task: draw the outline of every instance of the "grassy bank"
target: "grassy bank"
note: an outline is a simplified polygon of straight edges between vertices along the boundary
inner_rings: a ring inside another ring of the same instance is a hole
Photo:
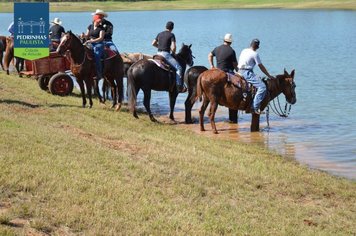
[[[243,235],[352,235],[356,233],[356,183],[317,171],[312,171],[294,162],[256,146],[228,141],[206,138],[173,125],[154,124],[145,116],[141,115],[138,121],[124,110],[118,112],[99,106],[97,99],[92,109],[80,108],[81,100],[77,95],[66,97],[53,96],[39,89],[35,80],[7,76],[1,71],[0,79],[0,235],[35,233],[59,235],[70,235],[74,234],[91,235],[185,234],[192,235],[220,234]]]
[[[275,8],[298,9],[333,9],[356,10],[356,2],[352,0],[275,0],[197,0],[193,1],[187,0],[178,0],[174,1],[148,1],[126,2],[72,2],[50,3],[50,11],[92,11],[98,8],[104,9],[106,11],[138,10],[169,10],[176,9],[174,10],[183,9],[223,9],[254,8]],[[13,3],[8,3],[0,2],[0,12],[13,12]]]

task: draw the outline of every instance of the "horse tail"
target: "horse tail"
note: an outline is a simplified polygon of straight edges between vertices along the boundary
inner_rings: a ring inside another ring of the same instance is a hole
[[[195,102],[198,98],[200,102],[202,101],[202,97],[203,93],[201,82],[202,75],[199,75],[197,82],[197,86],[196,91]]]
[[[127,72],[128,94],[128,100],[130,112],[134,114],[135,115],[136,113],[136,109],[135,111],[137,100],[136,88],[135,84],[134,77],[132,69],[132,65],[128,70]]]

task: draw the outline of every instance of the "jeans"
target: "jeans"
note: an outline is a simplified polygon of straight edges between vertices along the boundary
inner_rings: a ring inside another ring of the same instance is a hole
[[[163,56],[168,62],[168,63],[176,69],[176,84],[177,86],[181,86],[183,85],[182,76],[182,70],[183,70],[179,63],[176,60],[169,52],[162,51],[157,53],[157,54]]]
[[[94,54],[96,70],[97,78],[99,81],[102,77],[103,79],[102,64],[101,59],[102,59],[104,51],[104,44],[103,42],[100,42],[96,43],[92,43]]]
[[[247,81],[248,82],[252,84],[253,86],[257,88],[257,91],[254,98],[253,103],[253,109],[256,110],[260,108],[260,105],[264,98],[266,94],[266,86],[264,82],[251,70],[239,70],[238,73],[244,77]]]
[[[113,42],[111,41],[104,41],[104,44],[105,46],[110,48],[111,50],[117,52],[115,53],[119,53],[118,49],[117,48]]]

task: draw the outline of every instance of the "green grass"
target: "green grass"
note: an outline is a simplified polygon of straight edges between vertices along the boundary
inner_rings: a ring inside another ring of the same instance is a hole
[[[157,10],[200,9],[227,9],[250,8],[276,8],[299,9],[333,9],[356,10],[356,2],[353,0],[193,0],[195,1],[187,0],[178,0],[174,1],[147,1],[125,2],[115,2],[111,1],[105,2],[54,2],[50,3],[50,10],[55,12],[56,11],[93,11],[98,8],[108,11],[139,10]],[[13,3],[9,2],[0,2],[0,12],[13,12]]]
[[[35,80],[4,75],[1,71],[0,79],[0,235],[14,235],[30,232],[64,235],[76,234],[85,235],[127,235],[150,234],[156,235],[169,234],[194,235],[219,234],[244,235],[352,235],[356,233],[356,182],[332,176],[320,171],[314,171],[257,146],[218,139],[211,139],[173,125],[151,123],[143,113],[137,121],[124,107],[120,113],[101,107],[96,99],[93,109],[81,108],[81,99],[77,96],[62,97],[54,96],[40,90]]]

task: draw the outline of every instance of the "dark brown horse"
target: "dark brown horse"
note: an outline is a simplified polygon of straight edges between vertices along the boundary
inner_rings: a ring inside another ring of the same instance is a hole
[[[196,93],[197,81],[200,74],[205,71],[209,69],[204,66],[193,66],[188,69],[185,74],[184,77],[185,84],[187,85],[188,91],[188,95],[185,102],[185,123],[188,124],[192,124],[193,122],[191,115],[191,111],[193,106],[195,102],[194,97],[195,99]]]
[[[243,96],[244,90],[233,88],[227,85],[226,79],[223,74],[219,73],[215,68],[204,72],[199,76],[197,86],[197,99],[203,97],[203,102],[199,112],[200,116],[199,118],[201,131],[204,131],[204,123],[203,119],[205,111],[210,101],[211,102],[209,116],[214,133],[218,133],[215,125],[214,118],[218,104],[236,110],[242,110],[247,113],[251,112],[252,94],[247,92],[248,96],[244,99]],[[268,92],[261,104],[260,110],[264,110],[267,107],[269,102],[275,98],[280,94],[283,93],[288,103],[292,104],[296,104],[296,98],[294,78],[295,71],[293,70],[290,74],[284,69],[284,74],[276,76],[276,79],[272,80],[267,80],[267,84]],[[251,131],[259,131],[259,122],[260,114],[252,114]]]
[[[95,71],[95,62],[93,53],[90,49],[83,45],[80,39],[69,30],[62,38],[60,44],[57,49],[57,53],[64,54],[68,49],[70,53],[71,63],[71,71],[75,76],[81,91],[83,101],[82,106],[86,107],[86,99],[84,87],[84,81],[86,86],[86,90],[89,98],[89,107],[92,107],[93,103],[91,94],[94,81]],[[116,110],[120,110],[123,97],[123,62],[120,54],[115,54],[117,55],[104,60],[103,65],[103,74],[106,81],[111,87],[111,91],[113,99],[113,103],[112,108],[116,107]],[[96,91],[99,97],[100,102],[104,102],[99,92],[98,84],[96,80],[95,87]]]
[[[2,69],[5,70],[3,64],[3,56],[6,49],[6,36],[0,36],[0,64]]]
[[[142,89],[144,94],[144,100],[143,102],[151,121],[157,121],[154,117],[151,112],[150,105],[151,94],[151,90],[162,91],[169,91],[170,107],[170,113],[169,118],[174,121],[174,117],[173,113],[176,100],[178,93],[176,87],[175,72],[167,71],[161,68],[152,60],[142,59],[135,63],[129,68],[128,73],[128,83],[129,99],[130,109],[134,116],[134,117],[138,118],[136,111],[136,105],[137,95],[140,89]],[[183,44],[178,54],[175,55],[176,60],[181,66],[184,72],[186,68],[186,65],[193,66],[193,57],[191,49],[191,45],[187,45]]]
[[[20,72],[24,69],[24,58],[14,57],[14,42],[13,37],[6,37],[6,47],[4,59],[4,70],[6,70],[6,72],[9,76],[9,69],[11,61],[15,58],[15,67],[21,78],[21,76]]]

